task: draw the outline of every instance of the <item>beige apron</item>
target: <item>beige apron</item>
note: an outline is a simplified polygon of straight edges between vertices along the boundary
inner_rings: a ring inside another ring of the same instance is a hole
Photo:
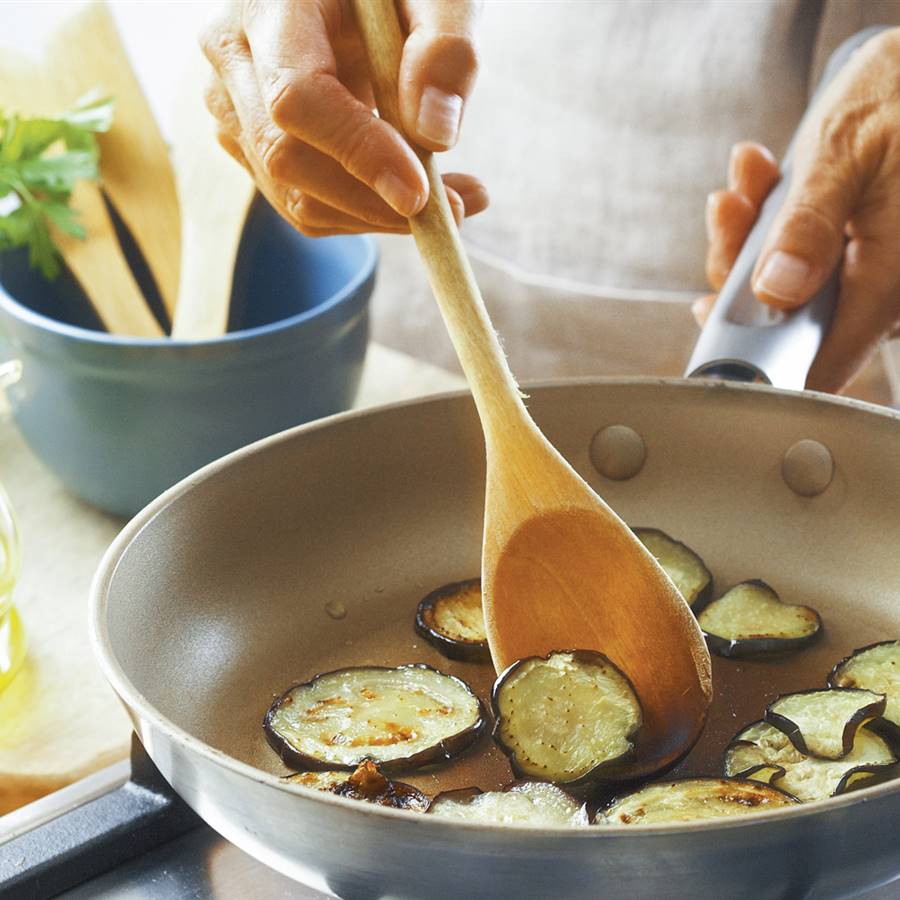
[[[783,0],[609,0],[487,0],[480,29],[482,69],[464,121],[461,144],[440,160],[444,171],[469,171],[484,179],[493,200],[487,212],[467,222],[463,231],[486,301],[519,379],[564,375],[681,374],[696,337],[689,301],[705,292],[703,212],[706,194],[724,185],[729,149],[737,139],[759,139],[779,154],[785,149],[828,55],[844,38],[871,24],[900,24],[900,0]],[[409,240],[385,237],[374,321],[377,340],[449,368],[457,366]],[[884,362],[879,357],[856,383],[852,392],[883,403],[891,400]]]

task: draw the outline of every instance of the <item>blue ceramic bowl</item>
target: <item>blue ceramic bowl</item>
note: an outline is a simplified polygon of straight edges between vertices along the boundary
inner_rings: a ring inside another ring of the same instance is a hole
[[[257,439],[351,406],[358,387],[368,339],[368,302],[374,283],[377,254],[373,240],[360,236],[308,239],[293,230],[259,197],[250,211],[235,270],[229,334],[220,339],[198,342],[121,338],[101,332],[95,315],[72,279],[64,276],[50,284],[28,266],[24,253],[0,256],[0,367],[21,371],[20,379],[6,388],[13,415],[31,449],[73,493],[110,512],[130,516],[163,491],[206,463]]]

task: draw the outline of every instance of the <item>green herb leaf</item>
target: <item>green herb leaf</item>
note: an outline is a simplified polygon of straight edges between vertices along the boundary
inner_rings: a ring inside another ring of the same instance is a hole
[[[112,122],[113,100],[94,90],[77,101],[71,109],[56,118],[37,117],[27,118],[14,113],[0,113],[0,200],[15,195],[19,202],[9,213],[0,216],[0,251],[28,246],[30,263],[51,280],[60,270],[59,253],[52,240],[50,226],[54,226],[62,232],[83,239],[86,233],[68,203],[76,182],[81,179],[97,179],[99,172],[99,152],[95,135],[108,130]]]

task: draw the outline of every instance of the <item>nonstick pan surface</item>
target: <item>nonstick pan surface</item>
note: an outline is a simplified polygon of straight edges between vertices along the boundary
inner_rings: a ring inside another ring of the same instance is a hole
[[[376,808],[277,782],[286,770],[265,742],[260,721],[273,696],[291,683],[346,664],[428,662],[464,677],[483,695],[493,676],[488,667],[448,662],[413,633],[415,604],[432,587],[478,574],[484,473],[482,438],[471,398],[461,394],[340,416],[275,436],[218,461],[168,492],[130,523],[107,553],[94,584],[91,630],[105,672],[127,706],[146,749],[173,786],[210,824],[239,846],[296,879],[347,898],[574,897],[831,897],[849,895],[900,874],[900,849],[894,825],[900,815],[900,782],[889,782],[816,804],[734,820],[669,827],[524,830],[467,825]],[[852,401],[744,385],[674,380],[597,380],[529,387],[529,407],[540,427],[579,471],[630,524],[660,527],[698,550],[715,576],[717,592],[748,577],[768,580],[788,602],[810,603],[824,616],[825,634],[814,647],[776,662],[714,660],[715,704],[702,739],[678,771],[717,774],[725,744],[740,727],[760,717],[767,702],[781,692],[823,685],[833,663],[866,643],[900,636],[900,414]],[[630,480],[608,481],[592,466],[589,449],[596,431],[613,424],[630,425],[642,438],[648,451],[643,469]],[[800,497],[785,484],[781,469],[785,452],[802,438],[821,441],[834,456],[835,478],[820,496]],[[505,762],[488,739],[440,775],[440,789],[476,783],[486,790],[510,778]],[[428,772],[403,778],[434,792],[438,776]]]

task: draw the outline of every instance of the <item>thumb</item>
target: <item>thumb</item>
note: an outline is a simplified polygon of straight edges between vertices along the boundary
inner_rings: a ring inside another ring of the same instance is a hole
[[[428,150],[439,151],[452,147],[457,142],[464,105],[474,85],[478,65],[474,34],[479,4],[468,0],[446,3],[429,0],[404,0],[402,7],[406,15],[409,34],[404,46],[399,79],[399,101],[404,130],[415,141]]]
[[[845,229],[859,194],[858,177],[846,160],[834,155],[829,149],[817,147],[808,152],[798,154],[787,198],[772,227],[754,270],[752,282],[754,292],[761,301],[777,308],[789,309],[802,305],[818,291],[840,260],[843,251]]]

